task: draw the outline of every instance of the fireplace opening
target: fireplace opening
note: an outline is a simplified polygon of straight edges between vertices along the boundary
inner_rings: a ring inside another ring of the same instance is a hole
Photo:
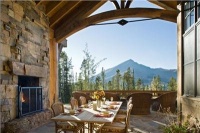
[[[35,77],[23,76],[19,76],[18,79],[18,117],[20,117],[34,113],[39,112],[43,110],[42,101],[42,87],[39,86],[39,78]]]

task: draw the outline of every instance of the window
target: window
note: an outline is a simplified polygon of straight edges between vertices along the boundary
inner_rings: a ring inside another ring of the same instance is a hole
[[[184,25],[183,30],[185,31],[183,35],[183,81],[184,91],[184,95],[189,96],[195,97],[199,97],[200,95],[200,49],[200,22],[199,24],[200,16],[200,0],[191,0],[184,3],[184,14],[183,12]]]
[[[188,1],[190,2],[185,2],[184,7],[184,21],[185,19],[184,25],[185,23],[184,27],[185,31],[193,24],[194,24],[195,20],[195,16],[194,18],[195,14],[195,1]]]
[[[198,0],[197,9],[198,7],[198,18],[200,18],[200,0]]]

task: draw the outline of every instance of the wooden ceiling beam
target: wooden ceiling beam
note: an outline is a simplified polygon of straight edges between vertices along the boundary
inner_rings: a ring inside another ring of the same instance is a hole
[[[161,7],[167,10],[177,10],[177,1],[171,1],[157,0],[148,0],[148,1]]]
[[[48,17],[50,13],[54,11],[54,10],[59,8],[59,6],[63,4],[62,1],[53,1],[49,2],[46,6],[46,12],[45,12],[47,15]]]
[[[82,2],[80,1],[67,1],[69,2],[65,2],[63,5],[54,15],[50,16],[48,17],[50,17],[49,22],[50,20],[50,27],[54,27],[60,20],[72,10],[79,4]]]
[[[36,5],[36,6],[43,5],[47,5],[45,4],[49,3],[49,1],[41,0],[37,0],[35,1]]]
[[[129,18],[133,17],[133,18],[137,17],[142,18],[156,18],[165,20],[176,23],[178,11],[172,11],[159,9],[149,8],[131,8],[125,9],[127,8],[119,10],[114,10],[105,12],[98,14],[92,16],[81,20],[75,20],[72,22],[71,22],[64,26],[60,27],[59,26],[56,30],[55,28],[55,37],[57,42],[62,42],[62,40],[63,40],[76,32],[91,25],[92,24],[94,24],[106,21],[111,20],[122,18]]]
[[[41,0],[37,0],[36,2],[35,0],[36,6],[37,6],[41,4]]]
[[[47,15],[50,19],[54,14],[55,14],[61,10],[59,9],[61,9],[65,6],[66,2],[67,1],[63,1],[61,2],[54,8],[52,8],[54,9],[50,11]]]
[[[58,25],[53,28],[57,29],[61,29],[64,28],[70,24],[72,22],[76,20],[79,20],[83,18],[87,17],[101,6],[106,2],[108,1],[93,1],[89,2],[85,1],[81,1],[83,2],[78,6],[66,16],[58,23],[55,25]]]

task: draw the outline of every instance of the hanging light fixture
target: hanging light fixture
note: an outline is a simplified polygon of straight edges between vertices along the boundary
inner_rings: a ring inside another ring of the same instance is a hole
[[[147,19],[143,19],[135,20],[128,21],[124,19],[122,19],[117,22],[113,22],[103,23],[96,24],[92,24],[89,26],[101,25],[105,25],[114,24],[118,24],[122,26],[127,25],[125,24],[133,22],[146,21],[155,19],[159,19],[157,18],[151,18]]]

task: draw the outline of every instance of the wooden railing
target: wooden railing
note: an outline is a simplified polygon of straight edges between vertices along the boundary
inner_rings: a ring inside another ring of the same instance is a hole
[[[137,93],[141,92],[150,93],[153,95],[151,96],[159,96],[167,92],[172,92],[170,91],[158,91],[154,90],[156,91],[152,90],[103,90],[106,92],[116,93],[119,94],[120,97],[124,97],[125,98],[129,95],[133,93]],[[76,91],[78,92],[82,92],[90,95],[90,94],[94,92],[94,90],[84,90],[80,91]]]

